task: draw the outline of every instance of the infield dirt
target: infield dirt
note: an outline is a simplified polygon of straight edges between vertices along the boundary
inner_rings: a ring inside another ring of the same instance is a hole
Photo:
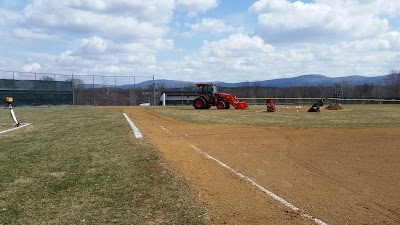
[[[155,146],[163,155],[172,168],[188,182],[198,194],[200,200],[208,206],[212,224],[314,224],[314,222],[291,210],[214,161],[194,150],[193,146],[209,154],[255,182],[311,215],[329,224],[400,224],[400,148],[399,127],[388,127],[374,128],[370,127],[352,128],[301,128],[237,125],[194,124],[177,121],[149,111],[144,107],[123,107],[124,111],[133,121],[147,140]]]

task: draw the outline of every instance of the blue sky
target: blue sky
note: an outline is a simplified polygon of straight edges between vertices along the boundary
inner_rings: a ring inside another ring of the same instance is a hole
[[[312,1],[264,0],[253,1],[247,0],[234,1],[228,0],[93,0],[66,0],[62,1],[44,0],[17,1],[13,0],[2,0],[0,4],[0,33],[2,41],[0,45],[0,70],[11,70],[42,73],[72,74],[88,74],[154,76],[158,79],[168,79],[192,81],[223,81],[227,82],[254,81],[290,77],[306,74],[322,74],[332,77],[353,75],[374,76],[388,74],[392,69],[400,70],[400,0],[316,0]]]

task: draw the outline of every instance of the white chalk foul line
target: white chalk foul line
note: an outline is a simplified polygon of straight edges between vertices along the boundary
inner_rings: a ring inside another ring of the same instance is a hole
[[[263,192],[281,203],[294,211],[299,212],[301,212],[301,216],[302,216],[310,220],[315,222],[316,224],[323,225],[327,225],[326,223],[318,219],[313,216],[303,212],[301,209],[288,202],[265,188],[258,184],[250,178],[238,172],[224,163],[213,157],[207,153],[201,150],[193,145],[191,145],[192,149],[204,155],[208,158],[216,162],[220,165],[236,175],[241,178],[245,180],[262,191]]]
[[[29,124],[28,122],[28,124],[24,124],[17,127],[16,127],[9,129],[1,131],[0,130],[0,134],[1,134],[12,131],[25,127],[31,124]]]
[[[127,113],[123,113],[124,116],[130,125],[133,131],[136,138],[141,138],[143,137],[139,130],[131,120],[126,114]]]
[[[326,225],[328,224],[315,217],[309,214],[305,213],[304,212],[304,211],[285,200],[272,192],[263,187],[250,178],[238,172],[226,164],[215,158],[191,144],[191,148],[196,151],[202,154],[208,158],[216,162],[220,165],[239,177],[243,179],[251,184],[256,187],[264,193],[281,203],[292,210],[298,212],[300,212],[302,216],[314,222],[319,225]],[[162,126],[159,127],[168,133],[168,134],[172,134],[169,130]]]
[[[171,134],[171,132],[162,126],[160,126],[160,128],[167,132],[169,134]]]

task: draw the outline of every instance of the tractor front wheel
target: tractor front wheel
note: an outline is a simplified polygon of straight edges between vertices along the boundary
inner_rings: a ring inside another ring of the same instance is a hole
[[[225,109],[226,105],[223,101],[219,101],[217,104],[217,109]]]
[[[206,107],[205,100],[202,98],[196,98],[193,105],[195,109],[204,109]]]

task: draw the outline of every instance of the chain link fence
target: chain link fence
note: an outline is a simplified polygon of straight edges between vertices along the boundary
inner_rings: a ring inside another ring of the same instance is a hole
[[[157,105],[154,76],[102,75],[57,74],[51,73],[38,73],[0,70],[0,97],[4,99],[7,96],[14,96],[15,105],[82,105],[105,106],[121,106],[138,105],[142,103],[149,103],[152,105]]]
[[[400,100],[392,99],[354,99],[334,98],[268,98],[278,105],[311,105],[315,103],[320,100],[323,100],[324,104],[328,105],[333,103],[344,104],[400,104]],[[239,100],[244,101],[249,105],[265,105],[266,98],[238,98]]]

